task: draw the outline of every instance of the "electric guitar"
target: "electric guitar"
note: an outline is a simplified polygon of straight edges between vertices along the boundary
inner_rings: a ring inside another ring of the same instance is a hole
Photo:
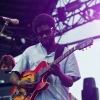
[[[12,100],[35,100],[37,95],[38,95],[39,92],[44,90],[47,89],[50,84],[51,83],[47,82],[48,77],[52,74],[49,73],[49,71],[53,64],[58,64],[60,62],[69,55],[76,50],[82,50],[82,49],[87,47],[93,44],[93,39],[91,38],[89,38],[84,41],[80,43],[74,47],[70,49],[65,53],[63,54],[55,60],[50,64],[46,63],[48,62],[43,61],[40,63],[39,64],[36,68],[36,69],[32,71],[28,70],[26,70],[26,71],[22,73],[20,81],[25,81],[23,80],[31,81],[29,80],[34,81],[34,88],[31,89],[31,91],[26,90],[23,88],[19,88],[15,86],[14,85],[11,92]]]

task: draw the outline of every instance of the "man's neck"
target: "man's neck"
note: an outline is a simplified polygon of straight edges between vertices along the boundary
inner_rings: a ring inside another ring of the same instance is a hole
[[[57,44],[56,46],[56,43],[53,44],[47,47],[45,47],[47,51],[47,54],[49,54],[53,52],[55,52]]]

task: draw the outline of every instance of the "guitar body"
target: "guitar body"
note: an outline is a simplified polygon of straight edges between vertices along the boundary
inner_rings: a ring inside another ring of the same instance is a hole
[[[18,88],[15,86],[14,85],[11,92],[12,100],[35,100],[37,95],[38,95],[39,92],[44,90],[48,88],[46,87],[48,87],[50,83],[47,82],[47,79],[50,74],[48,73],[44,73],[41,78],[38,74],[38,72],[45,68],[48,64],[44,61],[42,61],[36,68],[36,69],[32,71],[28,70],[22,73],[20,81],[31,80],[31,81],[35,81],[35,87],[36,88],[32,89],[32,93],[28,93],[28,91],[22,88]]]

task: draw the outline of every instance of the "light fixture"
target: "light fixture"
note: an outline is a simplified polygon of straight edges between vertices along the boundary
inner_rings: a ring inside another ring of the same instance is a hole
[[[100,3],[98,4],[97,4],[91,7],[91,9],[95,10],[94,11],[93,17],[96,19],[99,19],[100,21]]]
[[[21,41],[24,45],[26,42],[25,38],[21,38]]]
[[[71,12],[75,11],[75,10],[80,8],[82,6],[82,2],[81,4],[80,0],[78,0],[73,2],[72,2],[65,5],[66,9],[66,12]]]
[[[65,14],[66,10],[65,12],[65,7],[60,7],[56,9],[58,10],[58,15],[59,21],[60,21],[64,22],[66,19],[66,12]]]

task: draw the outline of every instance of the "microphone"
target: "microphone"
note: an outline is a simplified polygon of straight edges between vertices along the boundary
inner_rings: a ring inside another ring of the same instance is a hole
[[[1,17],[2,17],[3,20],[10,22],[15,25],[19,24],[19,20],[17,19],[7,18],[9,17],[0,16]]]

